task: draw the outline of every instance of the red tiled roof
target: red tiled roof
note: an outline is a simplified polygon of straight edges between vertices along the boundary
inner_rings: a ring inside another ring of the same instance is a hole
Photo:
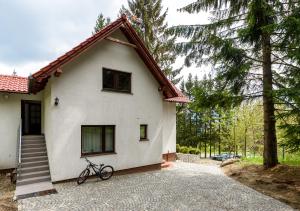
[[[191,101],[175,86],[170,80],[169,82],[173,87],[175,90],[177,94],[177,97],[174,97],[165,99],[165,101],[173,102],[188,103]]]
[[[28,93],[28,78],[24,77],[7,75],[0,75],[0,92],[20,93]]]
[[[107,37],[117,29],[121,29],[122,31],[129,41],[137,46],[135,49],[153,75],[159,83],[160,85],[166,100],[171,99],[168,101],[177,102],[187,102],[188,100],[166,77],[161,70],[142,41],[137,34],[131,25],[124,14],[122,17],[111,23],[95,34],[78,45],[37,72],[32,75],[32,82],[30,88],[31,91],[35,93],[43,89],[47,82],[48,78],[52,75],[56,75],[57,71],[60,70],[61,66],[72,60],[97,42]]]
[[[187,103],[191,102],[190,101],[187,97],[183,96],[184,97],[177,97],[169,98],[165,99],[165,101],[172,102]]]

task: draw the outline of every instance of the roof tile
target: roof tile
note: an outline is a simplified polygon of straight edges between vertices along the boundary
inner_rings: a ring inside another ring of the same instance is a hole
[[[28,78],[24,77],[17,76],[1,75],[0,76],[0,92],[4,92],[19,93],[28,93]]]
[[[120,18],[108,25],[98,32],[82,42],[68,52],[58,58],[54,61],[49,64],[32,75],[33,78],[38,81],[40,80],[44,80],[52,74],[55,70],[73,59],[82,52],[91,46],[98,41],[103,39],[120,27],[124,33],[125,33],[126,37],[133,41],[138,46],[136,50],[142,58],[149,69],[162,86],[167,86],[170,93],[168,96],[171,96],[166,101],[177,102],[189,102],[188,98],[168,80],[159,67],[146,47],[141,39],[137,34],[134,29],[127,20],[126,16],[122,15]],[[41,87],[37,87],[33,92],[37,92],[41,90]]]

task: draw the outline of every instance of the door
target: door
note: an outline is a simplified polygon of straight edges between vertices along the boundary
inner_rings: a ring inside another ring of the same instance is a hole
[[[41,133],[41,103],[38,101],[22,101],[22,112],[21,110],[22,116],[22,133],[25,135],[40,135]]]

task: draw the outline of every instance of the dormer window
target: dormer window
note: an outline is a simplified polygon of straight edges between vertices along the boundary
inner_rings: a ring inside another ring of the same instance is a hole
[[[131,93],[131,73],[123,72],[106,68],[103,68],[103,90],[106,91],[111,91],[120,92]]]

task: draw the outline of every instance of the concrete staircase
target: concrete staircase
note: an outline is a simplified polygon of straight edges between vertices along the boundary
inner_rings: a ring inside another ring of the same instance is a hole
[[[53,189],[50,173],[46,146],[45,139],[43,135],[32,135],[28,136],[22,136],[21,153],[21,164],[18,169],[18,172],[16,186],[16,198],[25,198],[23,196],[27,196],[31,194],[35,194],[42,191],[48,191]]]

